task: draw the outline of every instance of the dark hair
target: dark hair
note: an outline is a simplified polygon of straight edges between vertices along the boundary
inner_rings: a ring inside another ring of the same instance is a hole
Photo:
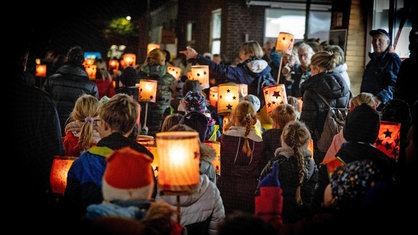
[[[183,95],[184,97],[190,91],[197,92],[201,92],[202,90],[200,86],[200,82],[197,80],[186,80],[184,84],[182,89]]]
[[[69,49],[67,55],[69,64],[70,63],[76,64],[78,65],[82,65],[84,61],[84,50],[79,46],[75,46]]]

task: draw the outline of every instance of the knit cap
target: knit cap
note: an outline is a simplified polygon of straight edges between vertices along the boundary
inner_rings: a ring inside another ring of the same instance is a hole
[[[187,92],[184,98],[184,102],[186,107],[186,111],[189,112],[194,111],[198,112],[203,113],[206,111],[206,99],[202,92],[194,91],[191,91]]]
[[[380,117],[377,111],[368,105],[366,104],[362,104],[357,106],[348,114],[343,130],[343,134],[344,138],[348,141],[355,141],[367,143],[374,143],[378,135],[379,130],[380,126]]]
[[[103,194],[104,201],[121,200],[132,200],[151,199],[154,188],[154,178],[151,163],[153,161],[148,155],[139,152],[129,147],[125,147],[115,151],[107,157],[107,163],[103,178],[103,184],[102,188]]]
[[[134,86],[137,84],[139,80],[139,76],[135,68],[134,68],[130,66],[122,70],[120,78],[121,82],[126,86]]]

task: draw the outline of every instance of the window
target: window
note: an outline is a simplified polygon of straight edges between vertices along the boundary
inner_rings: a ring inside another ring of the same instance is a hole
[[[211,28],[210,33],[211,31],[211,38],[210,43],[211,53],[214,54],[220,54],[221,42],[221,13],[222,13],[221,9],[217,9],[217,10],[212,11]]]

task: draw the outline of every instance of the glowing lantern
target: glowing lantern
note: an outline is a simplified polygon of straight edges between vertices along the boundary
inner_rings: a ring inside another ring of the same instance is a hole
[[[67,183],[67,175],[70,168],[76,158],[77,157],[67,156],[54,156],[54,158],[52,164],[50,175],[50,181],[51,191],[56,194],[63,195],[65,191]]]
[[[36,67],[36,71],[35,76],[38,77],[46,77],[47,70],[47,66],[44,64],[37,64]]]
[[[218,97],[218,87],[216,86],[214,86],[209,89],[209,97],[210,105],[214,107],[218,106],[217,105]]]
[[[124,54],[123,59],[125,68],[126,67],[131,66],[135,66],[136,64],[136,55],[131,53],[126,53],[128,54]]]
[[[138,85],[139,92],[139,96],[138,98],[139,102],[146,102],[145,115],[143,127],[145,128],[147,123],[147,121],[148,103],[151,102],[155,103],[156,101],[156,95],[158,82],[157,80],[145,79],[140,79],[140,83],[136,85]]]
[[[393,159],[398,160],[400,148],[400,135],[401,123],[385,121],[382,120],[380,123],[380,127],[379,132],[377,139],[374,144],[374,145],[388,156]]]
[[[216,154],[215,158],[212,162],[213,165],[216,171],[216,174],[219,175],[220,175],[220,167],[221,169],[220,160],[220,142],[218,142],[206,141],[205,144],[209,146],[213,149],[215,150]]]
[[[147,45],[147,54],[154,49],[159,48],[160,48],[160,45],[158,44],[151,43]]]
[[[182,72],[181,68],[173,66],[168,66],[167,68],[167,72],[173,76],[176,80],[180,80],[179,79],[181,76],[181,72]]]
[[[111,59],[110,61],[109,59],[109,69],[110,69],[115,72],[115,71],[119,70],[119,61],[115,59]]]
[[[292,52],[294,44],[294,35],[290,33],[284,32],[280,32],[277,38],[276,43],[275,49],[277,53],[284,54],[292,54]]]
[[[272,110],[276,107],[281,104],[287,104],[287,99],[286,92],[284,84],[276,84],[278,85],[273,85],[264,87],[263,90],[265,101],[267,113],[271,113]]]
[[[191,67],[192,79],[193,80],[198,80],[200,84],[200,86],[202,90],[208,88],[209,88],[209,69],[208,65],[195,65]]]
[[[219,84],[218,87],[218,99],[217,110],[220,115],[227,114],[229,113],[238,105],[239,101],[239,87],[237,84],[233,83],[225,83],[223,84]]]
[[[85,69],[90,79],[92,80],[96,79],[96,74],[97,66],[93,64],[91,65],[85,65]]]

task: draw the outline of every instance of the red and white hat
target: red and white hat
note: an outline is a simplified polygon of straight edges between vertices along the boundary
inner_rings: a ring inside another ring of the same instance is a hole
[[[111,155],[107,157],[107,165],[103,177],[103,184],[102,188],[103,194],[104,201],[120,200],[151,199],[154,188],[154,179],[153,170],[151,165],[152,159],[148,155],[139,152],[129,147],[126,147],[119,150],[115,150]]]

